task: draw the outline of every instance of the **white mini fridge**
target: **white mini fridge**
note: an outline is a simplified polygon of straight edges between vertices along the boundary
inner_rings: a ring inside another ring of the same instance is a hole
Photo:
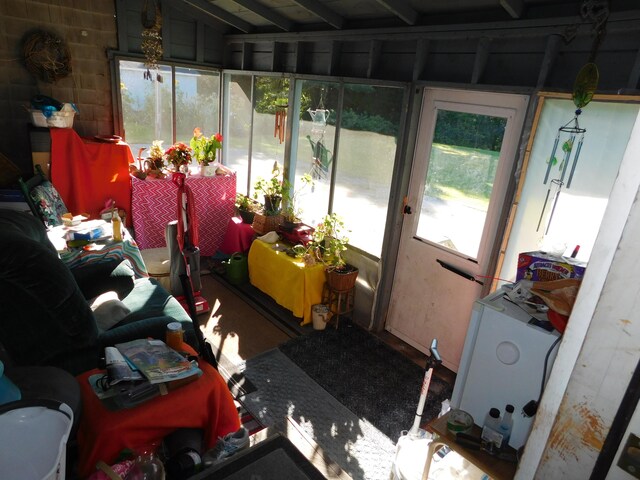
[[[498,408],[504,414],[506,405],[511,404],[515,407],[513,418],[513,429],[509,444],[517,449],[526,443],[534,417],[525,417],[522,412],[523,407],[532,400],[538,401],[542,385],[545,357],[560,334],[555,330],[549,331],[535,324],[542,322],[547,325],[546,316],[523,304],[515,304],[506,299],[504,290],[499,290],[484,298],[475,302],[451,401],[452,407],[461,409],[471,414],[476,424],[481,426],[490,407]],[[557,344],[549,354],[545,383],[548,378],[558,349]]]

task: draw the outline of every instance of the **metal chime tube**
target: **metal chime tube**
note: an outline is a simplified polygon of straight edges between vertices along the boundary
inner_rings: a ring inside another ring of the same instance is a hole
[[[572,180],[577,164],[580,153],[584,138],[584,133],[583,133],[576,148],[576,151],[573,162],[569,177],[567,183],[567,188],[570,188]]]
[[[564,183],[565,176],[567,171],[570,158],[573,147],[575,140],[576,134],[572,133],[568,141],[570,145],[568,149],[565,153],[563,160],[563,165],[562,172],[560,180],[562,186]]]
[[[550,172],[551,169],[553,165],[553,160],[555,156],[555,152],[556,152],[559,141],[560,135],[560,130],[558,130],[558,133],[555,139],[551,155],[550,155],[547,168],[544,179],[543,184],[547,184],[548,179]]]

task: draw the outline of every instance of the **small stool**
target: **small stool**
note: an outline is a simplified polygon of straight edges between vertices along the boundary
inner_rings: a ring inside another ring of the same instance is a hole
[[[140,251],[147,270],[150,277],[155,278],[166,291],[171,292],[170,277],[170,255],[167,247],[158,247],[160,248],[145,249]]]
[[[325,283],[323,288],[322,303],[328,306],[332,314],[332,321],[335,317],[335,328],[338,328],[340,316],[348,314],[352,312],[354,308],[355,286],[347,290],[336,290],[332,288],[326,283]]]

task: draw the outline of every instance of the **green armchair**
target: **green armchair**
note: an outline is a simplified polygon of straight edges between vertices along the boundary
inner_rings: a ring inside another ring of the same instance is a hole
[[[14,364],[20,366],[48,365],[62,368],[75,375],[98,366],[104,347],[137,338],[164,338],[167,322],[180,321],[185,331],[185,341],[197,348],[197,343],[191,319],[177,300],[151,278],[135,279],[126,261],[121,264],[107,263],[70,270],[59,258],[57,252],[48,239],[44,225],[35,216],[10,210],[0,210],[0,340]],[[116,324],[99,329],[88,299],[106,291],[115,291],[126,313]]]

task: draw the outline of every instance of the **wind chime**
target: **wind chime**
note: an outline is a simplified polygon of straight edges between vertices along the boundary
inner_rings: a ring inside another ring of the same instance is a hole
[[[328,119],[330,115],[330,111],[325,108],[323,100],[325,90],[323,86],[320,93],[320,99],[315,110],[307,109],[312,121],[311,135],[315,136],[313,140],[309,134],[307,137],[311,145],[312,151],[312,163],[311,174],[313,179],[322,179],[326,177],[328,173],[330,164],[332,159],[330,153],[326,148],[324,144],[324,135]]]
[[[161,29],[162,27],[162,17],[160,7],[159,0],[145,0],[142,10],[141,15],[142,26],[144,27],[142,34],[141,50],[145,56],[145,60],[144,65],[146,69],[143,75],[144,79],[154,81],[150,70],[156,70],[156,80],[161,84],[163,80],[158,70],[158,62],[162,57],[163,53]]]
[[[597,87],[599,79],[599,72],[595,60],[598,49],[606,32],[605,27],[609,12],[608,1],[586,0],[581,7],[581,18],[592,20],[594,24],[595,37],[588,63],[584,65],[578,74],[574,83],[572,98],[576,108],[574,118],[559,128],[553,146],[548,162],[543,184],[549,183],[536,231],[539,231],[551,196],[551,190],[555,189],[551,210],[544,235],[548,234],[562,188],[569,189],[577,166],[585,135],[586,129],[580,127],[578,118],[583,109],[592,99]],[[560,144],[562,152],[562,160],[559,164],[560,176],[549,181],[552,168],[559,163],[556,153]]]
[[[274,137],[278,139],[281,145],[285,139],[286,125],[287,111],[288,105],[277,105],[275,113],[275,120]]]

